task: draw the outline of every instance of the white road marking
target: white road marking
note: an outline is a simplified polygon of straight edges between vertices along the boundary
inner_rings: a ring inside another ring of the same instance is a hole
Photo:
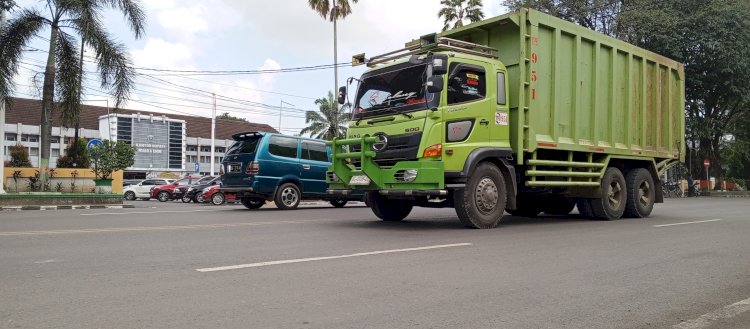
[[[198,272],[209,272],[229,270],[277,265],[315,261],[336,259],[356,257],[395,253],[427,250],[445,248],[467,246],[471,246],[471,243],[459,243],[455,244],[451,244],[430,246],[422,247],[399,249],[377,251],[335,256],[330,256],[296,259],[263,262],[237,265],[196,269]]]
[[[658,225],[656,225],[652,226],[657,228],[660,227],[664,227],[673,226],[690,224],[703,223],[720,221],[723,219],[712,219],[710,220],[697,221],[685,222],[677,223]]]
[[[672,327],[675,329],[697,329],[709,327],[712,323],[714,321],[722,319],[729,319],[745,312],[750,311],[750,298],[749,298],[706,314],[705,314],[698,318],[693,320],[683,322]]]
[[[293,221],[289,220],[287,221],[253,222],[251,223],[234,223],[212,224],[192,225],[170,226],[135,227],[106,228],[96,229],[79,229],[59,230],[37,231],[26,231],[0,232],[0,236],[17,236],[40,235],[72,234],[91,233],[121,232],[144,231],[171,230],[179,230],[202,229],[253,226],[273,225],[284,224],[301,224],[307,221]]]
[[[207,210],[200,210],[178,211],[146,211],[128,212],[106,213],[89,213],[79,214],[82,216],[90,216],[111,215],[119,215],[140,214],[144,214],[167,213],[181,213],[204,212],[215,212],[217,209],[209,209],[211,210],[205,209]]]

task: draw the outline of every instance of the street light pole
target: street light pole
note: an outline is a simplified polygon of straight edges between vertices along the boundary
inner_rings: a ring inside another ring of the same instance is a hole
[[[281,133],[282,133],[281,128],[282,114],[283,104],[290,105],[288,106],[295,107],[295,105],[289,103],[282,100],[280,102],[279,113],[279,117],[278,132]]]

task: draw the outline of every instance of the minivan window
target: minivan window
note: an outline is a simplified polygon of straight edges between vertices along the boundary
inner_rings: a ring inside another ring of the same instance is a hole
[[[326,147],[324,143],[310,142],[304,142],[303,145],[302,158],[308,160],[317,161],[321,161],[325,162],[328,161],[327,153],[326,151]]]
[[[269,142],[269,152],[274,155],[284,157],[293,158],[297,158],[297,141],[296,139],[277,136],[273,136]]]
[[[226,155],[244,154],[251,153],[255,153],[258,144],[261,138],[262,137],[258,136],[252,138],[235,141],[229,148],[226,153]]]

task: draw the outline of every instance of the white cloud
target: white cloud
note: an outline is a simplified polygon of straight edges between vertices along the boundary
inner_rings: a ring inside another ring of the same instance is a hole
[[[206,11],[204,7],[199,5],[190,7],[172,8],[161,11],[158,15],[158,21],[164,28],[182,31],[190,33],[194,33],[208,30],[209,25],[205,17]]]
[[[168,42],[160,38],[150,38],[147,42],[144,48],[140,50],[133,50],[131,54],[136,66],[149,67],[174,68],[190,59],[192,56],[190,49],[184,44]]]

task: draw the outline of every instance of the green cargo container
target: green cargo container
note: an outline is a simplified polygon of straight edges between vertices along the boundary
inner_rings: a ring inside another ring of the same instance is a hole
[[[444,33],[441,36],[482,44],[497,49],[498,58],[508,68],[511,112],[511,145],[518,155],[515,160],[520,164],[524,162],[523,151],[533,152],[539,147],[563,150],[604,152],[608,154],[648,156],[661,160],[684,157],[684,68],[682,64],[657,54],[566,21],[532,10],[524,10],[486,20]]]
[[[427,35],[406,44],[405,48],[366,59],[364,55],[355,56],[353,63],[372,67],[361,77],[353,103],[353,119],[346,138],[332,141],[333,159],[328,175],[331,194],[350,194],[355,190],[366,191],[368,204],[379,218],[393,222],[405,218],[414,206],[455,208],[460,220],[469,227],[487,228],[496,226],[506,210],[513,215],[532,216],[539,214],[568,215],[576,206],[581,216],[608,219],[649,216],[654,204],[662,201],[659,172],[684,158],[684,67],[680,63],[613,38],[533,10],[525,9],[436,35]]]

